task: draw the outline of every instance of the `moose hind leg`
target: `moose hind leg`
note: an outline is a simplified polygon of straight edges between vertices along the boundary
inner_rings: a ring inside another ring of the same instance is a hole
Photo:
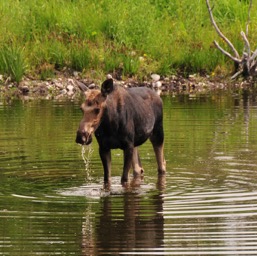
[[[128,176],[129,170],[130,170],[132,166],[133,156],[134,147],[130,146],[132,147],[129,147],[123,150],[124,155],[124,159],[123,172],[121,179],[121,182],[124,183],[128,181]]]
[[[150,138],[151,143],[152,143],[156,158],[158,167],[158,173],[161,174],[165,174],[166,170],[166,162],[164,156],[164,136],[163,127],[161,126],[159,126],[159,128],[153,131],[153,133],[151,137]]]
[[[164,158],[164,154],[163,149],[164,147],[162,143],[161,145],[155,146],[157,145],[153,145],[154,150],[157,162],[158,168],[158,173],[161,174],[165,174],[166,170],[166,162]]]
[[[132,163],[133,173],[134,177],[137,177],[142,175],[144,171],[142,166],[141,163],[139,155],[138,149],[136,146],[133,151],[133,156]]]

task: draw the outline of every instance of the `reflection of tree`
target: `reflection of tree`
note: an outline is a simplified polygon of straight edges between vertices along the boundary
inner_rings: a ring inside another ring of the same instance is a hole
[[[163,201],[160,190],[144,197],[142,194],[133,193],[130,187],[130,191],[121,196],[115,196],[103,198],[100,212],[99,221],[96,225],[95,233],[97,250],[101,251],[103,253],[109,252],[113,254],[139,248],[162,248],[164,235],[163,232],[164,219],[161,213],[163,210]]]
[[[245,94],[244,93],[243,100],[244,116],[245,131],[246,143],[248,147],[249,139],[249,131],[250,115],[250,108],[249,95]]]
[[[225,115],[219,119],[215,120],[215,128],[211,146],[209,153],[212,157],[217,152],[221,153],[225,153],[226,150],[235,148],[235,144],[238,143],[239,139],[245,139],[241,142],[246,146],[248,145],[249,141],[249,136],[250,114],[250,106],[249,97],[246,95],[244,95],[242,100],[238,98],[231,100],[232,105],[225,109],[224,110]]]

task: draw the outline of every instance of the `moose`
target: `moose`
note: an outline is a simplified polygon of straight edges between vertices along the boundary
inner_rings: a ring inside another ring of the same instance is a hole
[[[125,88],[120,85],[115,84],[111,77],[102,83],[101,89],[88,89],[85,85],[82,89],[85,95],[85,101],[81,104],[81,109],[83,113],[83,117],[80,123],[77,131],[76,142],[83,145],[89,145],[92,141],[92,137],[94,133],[99,145],[99,153],[102,163],[104,171],[104,183],[109,183],[111,178],[111,149],[119,149],[123,150],[124,159],[123,166],[123,171],[121,179],[122,184],[127,182],[129,170],[133,167],[133,173],[134,177],[140,177],[144,171],[140,159],[138,151],[138,146],[142,145],[149,138],[153,146],[158,166],[158,172],[161,176],[166,170],[166,163],[164,157],[163,105],[161,99],[156,92],[149,88],[143,87]]]

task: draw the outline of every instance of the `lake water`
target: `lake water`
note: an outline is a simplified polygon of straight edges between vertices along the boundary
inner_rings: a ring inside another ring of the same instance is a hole
[[[81,116],[78,101],[23,100],[7,102],[0,102],[0,255],[26,256],[35,255],[213,255],[257,255],[257,103],[252,100],[244,100],[238,97],[214,95],[206,98],[192,99],[185,97],[164,96],[165,155],[167,163],[167,175],[158,179],[154,154],[149,142],[139,148],[146,175],[142,181],[133,181],[124,189],[120,184],[122,161],[122,153],[119,149],[112,151],[112,183],[110,188],[103,188],[103,173],[95,138],[90,148],[83,148],[75,143],[76,130]]]

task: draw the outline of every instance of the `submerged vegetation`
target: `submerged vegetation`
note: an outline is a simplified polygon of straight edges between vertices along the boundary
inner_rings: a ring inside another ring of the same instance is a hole
[[[54,76],[56,71],[70,70],[82,72],[83,75],[98,78],[109,72],[128,77],[133,76],[138,79],[142,79],[151,73],[156,72],[162,75],[169,75],[179,72],[186,74],[194,72],[200,73],[202,72],[214,75],[227,75],[233,68],[231,64],[213,45],[213,40],[218,38],[211,24],[206,5],[205,0],[144,0],[140,1],[136,0],[125,1],[109,0],[16,0],[12,1],[0,1],[0,74],[11,77],[14,81],[19,82],[25,74],[43,79]],[[215,0],[213,12],[219,25],[224,33],[233,41],[234,45],[243,48],[239,32],[244,28],[247,21],[248,7],[248,0]],[[253,33],[257,28],[257,6],[252,6],[251,21],[249,29],[249,39],[252,43],[257,41],[257,34]]]

